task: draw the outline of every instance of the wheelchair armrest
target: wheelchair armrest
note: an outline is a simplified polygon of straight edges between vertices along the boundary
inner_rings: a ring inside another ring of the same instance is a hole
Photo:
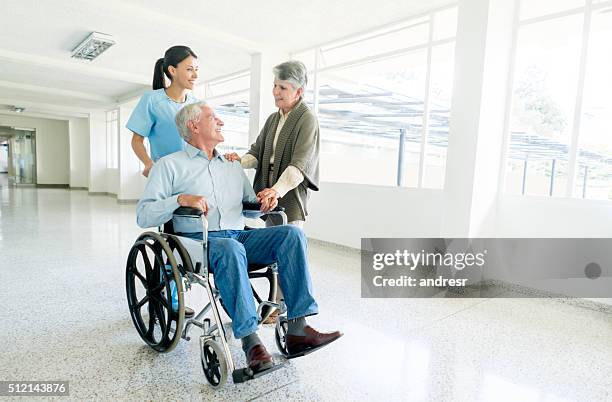
[[[243,202],[243,216],[253,219],[257,219],[262,218],[266,215],[278,215],[282,217],[283,225],[287,224],[287,218],[284,207],[278,206],[272,210],[265,213],[262,213],[260,210],[261,204],[254,202]]]
[[[174,215],[181,216],[200,216],[204,213],[200,209],[188,207],[178,207],[173,213]]]
[[[256,202],[243,202],[243,210],[246,211],[259,211],[261,207],[261,204]],[[268,212],[284,212],[286,208],[279,206]]]
[[[196,208],[188,207],[180,207],[174,210],[173,215],[177,217],[183,217],[187,219],[192,219],[196,218],[202,222],[202,226],[203,240],[204,244],[206,244],[208,240],[208,221],[202,210]]]

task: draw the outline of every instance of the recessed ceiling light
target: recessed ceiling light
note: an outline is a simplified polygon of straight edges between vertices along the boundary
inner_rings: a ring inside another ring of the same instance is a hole
[[[72,57],[74,58],[83,59],[91,61],[97,57],[115,43],[111,35],[97,32],[93,32],[73,49]]]

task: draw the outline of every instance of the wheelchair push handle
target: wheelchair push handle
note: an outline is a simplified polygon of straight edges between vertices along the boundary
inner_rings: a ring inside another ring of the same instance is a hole
[[[201,216],[203,212],[196,208],[189,207],[185,207],[181,206],[175,210],[173,214],[179,216]],[[259,211],[261,207],[261,204],[256,202],[243,202],[243,210],[252,211]],[[284,212],[285,208],[281,206],[277,206],[272,210],[268,212]]]
[[[190,207],[185,207],[181,206],[174,211],[173,214],[179,216],[196,216],[200,217],[203,213],[204,212],[199,209]]]
[[[261,204],[256,202],[243,202],[243,210],[248,211],[259,211],[261,207]],[[277,206],[272,210],[268,212],[284,212],[285,208],[281,206]]]

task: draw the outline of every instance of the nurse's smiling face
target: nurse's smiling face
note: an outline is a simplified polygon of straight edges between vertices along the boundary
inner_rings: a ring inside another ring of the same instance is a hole
[[[198,69],[199,71],[198,59],[191,56],[188,56],[187,58],[178,63],[176,67],[170,66],[169,65],[168,70],[172,76],[172,84],[177,85],[182,88],[193,90],[193,89],[198,77]]]

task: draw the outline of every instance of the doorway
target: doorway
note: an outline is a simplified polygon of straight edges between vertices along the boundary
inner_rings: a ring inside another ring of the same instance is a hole
[[[37,180],[36,173],[36,132],[34,129],[13,127],[0,127],[0,133],[3,140],[0,143],[0,171],[2,168],[2,153],[6,151],[6,170],[8,174],[8,179],[10,184],[21,185],[35,185]]]

